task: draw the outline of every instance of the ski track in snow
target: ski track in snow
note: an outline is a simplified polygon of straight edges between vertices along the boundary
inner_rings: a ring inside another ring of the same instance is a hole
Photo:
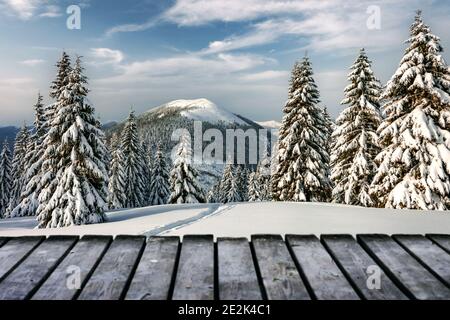
[[[165,234],[171,231],[178,230],[182,228],[197,222],[204,219],[210,218],[210,217],[222,214],[227,211],[231,210],[231,209],[236,206],[232,205],[215,204],[201,212],[197,215],[193,217],[181,220],[159,227],[150,230],[142,234],[148,237],[152,236],[161,235]]]

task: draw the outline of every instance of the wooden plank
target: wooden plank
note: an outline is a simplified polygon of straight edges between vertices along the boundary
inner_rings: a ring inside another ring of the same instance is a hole
[[[262,300],[262,295],[255,268],[249,243],[246,238],[219,238],[217,242],[218,258],[218,279],[219,299],[224,300]]]
[[[39,287],[47,277],[53,271],[73,245],[75,244],[78,239],[77,237],[63,236],[51,236],[40,244],[27,258],[0,283],[0,300],[21,300],[28,299]]]
[[[32,300],[72,300],[79,292],[106,250],[112,238],[107,236],[84,236],[70,251],[65,258],[33,296]]]
[[[440,246],[449,253],[450,253],[450,235],[432,234],[430,234],[426,236]]]
[[[148,239],[146,247],[131,283],[130,287],[126,295],[126,300],[165,300],[169,299],[170,288],[173,280],[180,241],[179,237],[152,237]]]
[[[373,300],[403,300],[407,298],[396,285],[392,282],[381,268],[377,264],[361,247],[351,235],[322,235],[322,242],[343,272],[364,299]],[[371,281],[370,276],[376,273],[379,274],[379,287]]]
[[[214,244],[212,235],[200,235],[198,236],[184,236],[182,244],[178,269],[176,277],[174,290],[172,298],[175,300],[214,300]]]
[[[257,262],[261,275],[266,294],[269,300],[309,300],[310,297],[292,258],[281,236],[263,235],[252,236],[252,242],[256,257]]]
[[[419,235],[394,235],[394,239],[398,242],[413,256],[429,268],[435,276],[436,276],[448,286],[450,286],[450,255],[439,246],[423,236]]]
[[[117,236],[110,246],[85,286],[82,290],[78,298],[80,300],[118,300],[122,298],[125,292],[126,287],[129,282],[145,243],[145,237],[141,236]]]
[[[4,237],[0,237],[0,247],[1,247],[11,238]]]
[[[301,236],[297,235],[287,235],[286,238],[288,244],[299,267],[310,287],[314,297],[320,300],[357,300],[359,297],[333,260],[322,245],[317,237],[310,235]]]
[[[450,299],[450,290],[426,269],[414,258],[405,251],[400,245],[387,235],[359,235],[358,240],[363,247],[385,271],[404,292],[411,298],[424,300],[427,299]]]
[[[42,237],[22,237],[20,238],[14,238],[9,241],[0,248],[0,281],[7,276],[9,272],[10,272],[34,249],[46,238]]]

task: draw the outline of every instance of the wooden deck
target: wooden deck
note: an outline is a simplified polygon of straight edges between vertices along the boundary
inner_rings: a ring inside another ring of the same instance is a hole
[[[249,241],[244,238],[219,238],[215,243],[212,236],[184,236],[182,244],[178,237],[161,237],[119,236],[114,239],[106,236],[86,236],[81,238],[68,236],[0,238],[0,300],[20,300],[24,299],[45,300],[93,299],[110,300],[124,299],[139,300],[143,299],[164,300],[256,300],[265,299],[274,300],[343,299],[347,300],[368,299],[450,299],[450,235],[399,235],[390,237],[386,235],[359,235],[356,239],[347,235],[323,235],[320,240],[314,236],[289,235],[284,238],[276,235],[256,235]]]

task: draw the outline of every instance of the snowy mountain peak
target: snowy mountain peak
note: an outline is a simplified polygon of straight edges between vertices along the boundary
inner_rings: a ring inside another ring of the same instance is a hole
[[[246,125],[246,122],[236,115],[223,108],[219,107],[214,103],[209,100],[204,98],[188,100],[183,99],[172,101],[150,110],[146,113],[158,113],[159,118],[165,116],[164,111],[168,109],[179,109],[181,116],[194,120],[200,121],[204,121],[212,123],[224,122],[225,123],[234,123],[242,125]]]

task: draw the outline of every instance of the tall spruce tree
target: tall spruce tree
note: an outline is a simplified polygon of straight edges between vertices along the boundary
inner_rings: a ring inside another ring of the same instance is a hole
[[[220,191],[221,193],[220,185],[220,181],[213,185],[213,186],[209,191],[207,195],[207,202],[210,203],[219,203],[221,202],[221,198]]]
[[[205,203],[206,201],[204,193],[198,181],[198,173],[192,164],[192,149],[190,141],[190,137],[186,134],[181,136],[177,151],[176,152],[176,157],[173,162],[173,167],[170,174],[171,190],[171,194],[168,203],[174,204],[191,203]]]
[[[145,164],[144,162],[145,156],[141,148],[141,144],[139,140],[137,124],[136,125],[136,120],[133,110],[129,115],[122,133],[122,144],[121,146],[124,158],[125,182],[125,207],[128,208],[142,207],[146,204],[145,183],[144,179],[145,175],[144,168]]]
[[[20,203],[11,211],[11,217],[34,216],[39,205],[38,197],[42,186],[41,181],[41,176],[42,156],[44,151],[43,142],[46,132],[46,125],[45,108],[42,95],[39,92],[36,104],[34,106],[35,115],[34,126],[34,131],[29,140],[27,151],[25,158],[25,165],[26,169],[25,180],[26,185],[21,195]]]
[[[259,199],[262,201],[272,201],[271,178],[270,174],[271,170],[271,164],[269,155],[267,155],[261,159],[258,165],[256,172],[256,178],[260,187],[259,194]]]
[[[0,218],[3,218],[9,204],[10,200],[10,194],[12,186],[12,165],[11,152],[7,140],[5,140],[3,144],[2,149],[0,155]]]
[[[21,195],[24,189],[26,182],[25,176],[26,174],[26,157],[30,136],[29,131],[25,124],[17,134],[14,146],[14,152],[12,164],[12,187],[10,195],[10,201],[5,215],[10,218],[13,210],[18,204],[21,198]]]
[[[50,132],[45,141],[46,155],[51,154],[54,162],[56,175],[56,184],[53,193],[47,202],[41,203],[38,209],[39,228],[53,228],[104,222],[105,218],[104,211],[107,207],[106,201],[108,177],[106,167],[106,159],[107,149],[104,143],[104,134],[98,127],[98,122],[95,117],[93,108],[89,103],[87,97],[88,92],[87,79],[84,75],[80,57],[78,57],[74,67],[70,72],[66,83],[60,93],[57,101],[54,115],[52,119]],[[48,193],[52,190],[45,190],[44,193]]]
[[[36,211],[36,215],[47,206],[56,189],[58,180],[56,176],[58,159],[57,148],[60,133],[59,133],[55,124],[55,120],[57,113],[57,109],[63,105],[63,98],[61,94],[64,90],[69,81],[69,76],[71,69],[71,64],[70,57],[63,51],[61,58],[56,65],[57,69],[57,75],[50,88],[50,97],[57,100],[45,108],[44,114],[46,131],[43,140],[42,145],[41,156],[39,162],[40,168],[36,168],[37,170],[35,178],[40,181],[39,188],[41,190],[36,190],[39,205]]]
[[[366,54],[363,48],[351,69],[348,79],[350,83],[345,89],[345,99],[340,103],[347,106],[341,113],[337,119],[337,125],[332,137],[334,143],[331,157],[332,163],[332,180],[334,184],[332,196],[334,202],[352,205],[373,206],[373,202],[369,194],[369,188],[377,169],[375,158],[379,152],[377,130],[382,120],[379,103],[381,92],[380,85],[371,68],[371,63]]]
[[[450,209],[450,69],[442,56],[443,49],[440,44],[440,40],[423,21],[419,11],[410,30],[411,35],[407,43],[409,44],[397,70],[388,83],[382,98],[388,101],[384,107],[386,117],[378,130],[382,152],[376,157],[379,167],[372,184],[372,193],[379,201],[379,207],[441,210]]]
[[[318,106],[319,100],[319,92],[313,78],[313,71],[309,60],[306,56],[301,63],[296,63],[293,69],[289,94],[289,98],[284,108],[284,114],[278,144],[277,167],[273,179],[273,195],[275,200],[282,201],[326,201],[331,190],[331,185],[329,177],[329,155],[326,150],[326,142],[327,130],[323,110]]]
[[[108,204],[110,209],[119,209],[124,208],[126,202],[125,187],[125,181],[124,158],[117,135],[115,133],[111,139],[110,146],[110,150],[112,150],[109,172],[108,197]]]
[[[159,205],[166,204],[170,195],[170,180],[169,171],[166,159],[158,143],[157,148],[154,160],[152,163],[152,177],[150,185],[150,190],[149,205]]]
[[[225,167],[221,183],[221,203],[238,202],[242,202],[242,198],[239,180],[236,173],[240,173],[239,167],[235,167],[233,163],[228,163]]]
[[[249,174],[248,187],[248,201],[253,202],[257,201],[261,201],[261,194],[260,196],[261,189],[261,185],[259,184],[260,180],[259,178],[258,171],[254,171],[256,172],[252,172]]]

